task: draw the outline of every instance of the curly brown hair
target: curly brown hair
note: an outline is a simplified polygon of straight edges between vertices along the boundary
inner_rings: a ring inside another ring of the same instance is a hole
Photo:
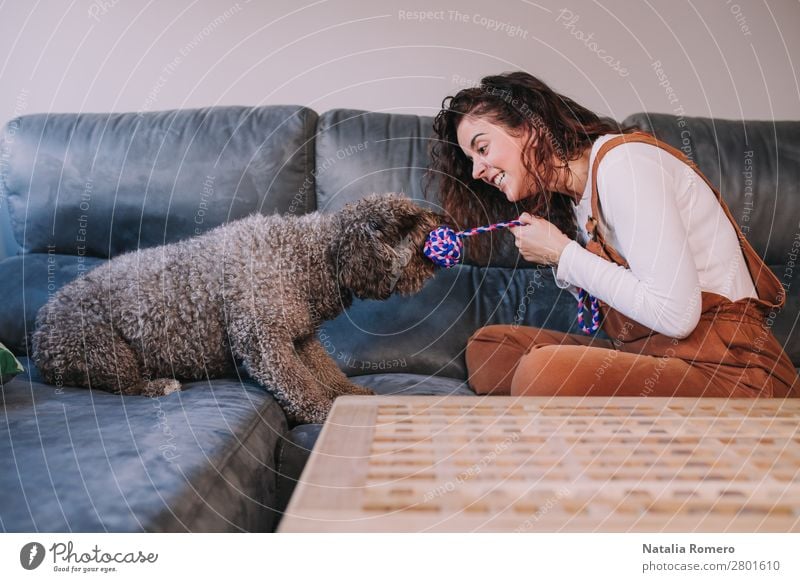
[[[577,159],[603,134],[628,133],[636,129],[603,118],[565,96],[557,93],[536,77],[522,71],[484,77],[479,86],[460,90],[455,96],[446,96],[433,124],[434,136],[430,149],[431,163],[426,174],[425,187],[428,192],[436,191],[445,212],[460,230],[487,223],[514,219],[524,212],[547,219],[573,240],[577,231],[570,197],[548,190],[546,184],[552,184],[568,162]],[[493,186],[472,177],[472,164],[458,145],[457,130],[460,121],[467,115],[484,118],[503,128],[512,135],[526,139],[520,158],[528,173],[529,187],[534,193],[517,202],[508,202]],[[486,260],[492,243],[491,237],[477,237],[467,240],[471,260]]]

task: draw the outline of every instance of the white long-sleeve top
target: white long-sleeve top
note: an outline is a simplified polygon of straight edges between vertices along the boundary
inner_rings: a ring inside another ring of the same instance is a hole
[[[709,187],[690,167],[660,148],[644,143],[622,144],[608,151],[598,166],[597,181],[602,215],[599,226],[606,239],[629,263],[628,269],[601,258],[583,248],[588,238],[585,226],[591,211],[591,169],[599,146],[616,135],[606,135],[596,140],[592,148],[589,162],[590,174],[580,202],[574,206],[580,243],[573,241],[563,250],[555,276],[560,286],[580,287],[630,318],[669,337],[684,338],[692,332],[698,323],[701,311],[701,291],[711,291],[732,300],[757,296],[734,229]]]

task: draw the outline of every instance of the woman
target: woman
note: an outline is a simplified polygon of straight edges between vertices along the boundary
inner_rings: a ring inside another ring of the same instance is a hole
[[[552,266],[557,284],[576,294],[579,288],[599,299],[604,329],[611,341],[535,328],[504,325],[483,327],[470,338],[466,355],[470,385],[480,394],[595,396],[667,396],[774,397],[798,396],[796,371],[764,320],[784,303],[784,289],[744,238],[716,190],[680,152],[646,134],[610,123],[524,72],[485,77],[480,85],[446,98],[433,126],[438,138],[432,149],[431,177],[437,175],[444,209],[460,228],[519,217],[524,225],[513,230],[516,245],[524,259]],[[486,256],[488,239],[470,241],[473,257]]]

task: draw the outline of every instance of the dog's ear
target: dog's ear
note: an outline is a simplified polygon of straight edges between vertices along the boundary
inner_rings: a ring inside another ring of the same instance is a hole
[[[359,298],[387,299],[392,291],[389,274],[396,254],[390,242],[399,235],[399,225],[394,200],[389,197],[368,196],[353,204],[347,205],[340,213],[342,232],[337,245],[335,261],[339,271],[339,280],[342,287],[349,289]]]
[[[338,267],[340,284],[361,298],[386,299],[396,290],[405,293],[417,290],[433,272],[433,266],[422,254],[421,249],[428,232],[437,226],[437,219],[433,213],[423,209],[405,197],[391,194],[379,196],[368,196],[356,203],[348,206],[340,212],[343,235],[338,242],[335,260]],[[409,281],[408,274],[414,274]]]

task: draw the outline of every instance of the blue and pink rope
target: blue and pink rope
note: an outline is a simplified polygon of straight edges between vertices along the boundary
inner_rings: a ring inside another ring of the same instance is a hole
[[[463,256],[463,243],[461,239],[479,234],[524,225],[518,220],[500,222],[463,231],[457,232],[447,226],[442,226],[429,233],[423,249],[425,256],[438,265],[446,268],[450,268],[460,263]],[[578,295],[577,318],[579,327],[586,335],[596,332],[600,326],[600,312],[598,300],[584,290],[579,288]],[[592,322],[590,326],[584,324],[584,314],[587,298],[592,317]]]

